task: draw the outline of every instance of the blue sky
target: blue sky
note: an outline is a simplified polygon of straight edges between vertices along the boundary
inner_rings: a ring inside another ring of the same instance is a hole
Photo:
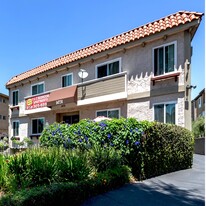
[[[175,0],[171,1],[159,0],[149,0],[145,1],[141,0],[98,0],[78,0],[74,1],[64,0],[20,0],[16,1],[10,0],[0,1],[0,23],[1,27],[0,32],[0,93],[8,94],[5,85],[8,80],[14,76],[69,53],[90,45],[121,33],[161,18],[181,10],[195,11],[205,13],[205,9],[204,0]],[[192,64],[192,84],[198,85],[196,89],[192,91],[192,99],[205,87],[205,17],[204,17],[192,42],[193,49]]]

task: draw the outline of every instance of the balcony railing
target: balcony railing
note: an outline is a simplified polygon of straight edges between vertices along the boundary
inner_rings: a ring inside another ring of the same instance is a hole
[[[77,90],[77,99],[80,105],[82,100],[83,101],[87,101],[91,103],[95,103],[95,102],[98,98],[102,98],[102,100],[112,100],[115,98],[118,99],[125,98],[127,97],[126,84],[127,74],[126,72],[122,72],[117,74],[89,81],[79,84]],[[91,100],[93,99],[94,101]]]

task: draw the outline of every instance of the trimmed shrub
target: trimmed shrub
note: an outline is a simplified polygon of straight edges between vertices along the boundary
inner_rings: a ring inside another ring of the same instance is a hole
[[[192,165],[193,155],[194,139],[191,132],[188,130],[179,126],[174,125],[170,124],[166,124],[155,122],[151,128],[147,131],[147,135],[145,139],[145,146],[143,156],[142,156],[144,164],[144,176],[147,178],[167,173],[179,170],[184,169],[190,168]]]

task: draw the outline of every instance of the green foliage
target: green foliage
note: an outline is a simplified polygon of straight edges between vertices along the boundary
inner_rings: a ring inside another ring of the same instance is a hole
[[[122,118],[120,119],[105,120],[100,122],[95,122],[91,120],[82,120],[77,124],[72,125],[55,123],[56,124],[51,125],[44,130],[40,140],[41,146],[47,147],[52,146],[62,146],[66,148],[78,148],[84,151],[93,148],[94,156],[93,161],[100,170],[104,170],[107,166],[101,166],[101,161],[107,158],[106,152],[110,151],[104,148],[114,148],[122,156],[123,164],[125,164],[132,168],[132,173],[139,179],[147,178],[153,176],[191,167],[192,161],[192,154],[194,141],[190,132],[184,128],[169,124],[163,124],[154,122],[142,121],[140,122],[133,118]],[[103,148],[100,153],[97,148]]]
[[[2,197],[0,201],[0,206],[31,206],[29,205],[37,206],[41,205],[42,206],[54,206],[52,205],[64,206],[65,204],[73,206],[79,205],[88,198],[95,195],[114,189],[121,186],[129,181],[130,171],[128,167],[119,165],[119,166],[113,169],[108,169],[106,172],[98,173],[90,179],[81,181],[77,183],[73,183],[69,182],[65,183],[53,183],[49,185],[36,187],[15,192],[14,194],[8,194]]]
[[[108,121],[96,122],[89,120],[82,120],[77,124],[71,125],[54,123],[45,129],[40,139],[43,148],[35,149],[29,149],[24,152],[8,157],[0,156],[0,185],[1,189],[8,189],[13,195],[6,195],[2,200],[0,204],[7,205],[52,205],[57,200],[60,206],[65,200],[72,205],[77,205],[86,198],[112,189],[123,184],[128,181],[128,170],[123,164],[129,166],[132,172],[139,180],[163,174],[174,171],[191,167],[192,163],[194,140],[192,133],[186,129],[175,125],[144,121],[140,122],[133,118],[125,119],[121,118]]]
[[[102,172],[108,170],[108,169],[112,169],[122,164],[121,157],[120,153],[112,147],[102,147],[99,145],[94,145],[94,146],[89,152],[89,157],[91,166],[98,172]]]
[[[8,148],[8,139],[9,138],[5,137],[1,140],[0,141],[0,151],[3,152],[4,150]]]
[[[77,182],[82,180],[87,179],[92,169],[89,166],[89,158],[87,153],[84,153],[79,150],[66,150],[62,148],[61,151],[62,151],[60,155],[59,153],[57,158],[58,164],[58,173],[57,177],[58,182],[64,182],[68,181],[73,182]]]
[[[144,162],[144,176],[147,178],[183,169],[186,169],[192,166],[193,151],[194,143],[194,139],[191,132],[184,128],[175,125],[169,124],[163,124],[158,122],[153,124],[153,125],[148,131],[147,136],[145,140],[145,149],[144,153],[142,157]]]
[[[2,173],[6,172],[7,177],[2,180],[2,184],[1,186],[8,190],[13,191],[18,189],[27,188],[35,186],[45,185],[50,184],[53,182],[80,181],[88,177],[90,172],[87,155],[78,151],[67,151],[62,148],[51,148],[47,149],[43,148],[29,149],[23,152],[9,157],[5,160],[5,158],[1,160]]]
[[[201,116],[202,117],[200,117],[195,121],[193,122],[192,127],[192,131],[195,137],[195,138],[202,137],[200,136],[205,137],[205,118]]]
[[[3,156],[5,155],[0,154],[0,191],[4,188],[6,187],[7,183],[7,177],[8,173],[7,160],[8,162],[7,156]]]

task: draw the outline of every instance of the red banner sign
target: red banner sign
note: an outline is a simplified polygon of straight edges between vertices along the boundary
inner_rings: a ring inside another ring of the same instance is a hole
[[[49,94],[44,94],[46,95],[42,95],[33,97],[26,99],[26,110],[36,109],[38,108],[47,107],[48,97],[49,99]]]

